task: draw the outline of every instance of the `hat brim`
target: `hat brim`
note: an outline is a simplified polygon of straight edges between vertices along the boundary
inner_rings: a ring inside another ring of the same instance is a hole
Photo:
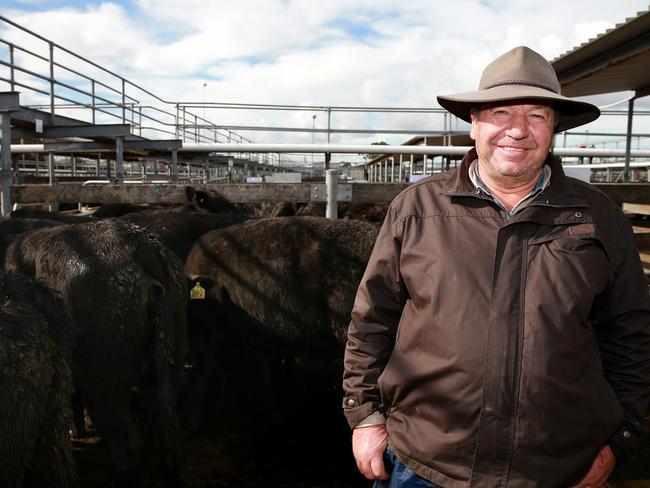
[[[566,97],[541,88],[525,85],[502,85],[495,87],[478,91],[461,93],[437,97],[438,102],[442,107],[463,120],[471,122],[470,109],[478,104],[523,99],[551,101],[555,108],[560,114],[560,119],[554,132],[562,132],[575,127],[586,124],[600,117],[600,110],[595,105]]]

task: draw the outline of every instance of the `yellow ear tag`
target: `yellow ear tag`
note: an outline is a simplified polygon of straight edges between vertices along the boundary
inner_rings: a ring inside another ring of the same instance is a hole
[[[205,299],[206,292],[204,288],[200,286],[200,282],[197,282],[194,287],[190,290],[190,299],[193,300],[201,300]]]

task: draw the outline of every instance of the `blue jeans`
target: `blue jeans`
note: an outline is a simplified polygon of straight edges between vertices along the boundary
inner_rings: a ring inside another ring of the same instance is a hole
[[[402,463],[397,458],[388,445],[384,453],[385,470],[389,473],[389,479],[384,481],[382,480],[375,480],[373,484],[373,488],[443,488],[438,485],[420,477]]]

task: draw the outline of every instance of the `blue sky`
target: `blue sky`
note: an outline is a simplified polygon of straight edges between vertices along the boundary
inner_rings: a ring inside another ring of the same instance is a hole
[[[0,0],[1,14],[106,67],[167,100],[229,102],[309,105],[400,106],[435,107],[435,95],[475,89],[482,69],[492,59],[515,46],[525,44],[551,59],[648,7],[647,0],[573,0],[409,0],[264,0],[214,1],[142,0],[126,1]],[[208,117],[242,125],[269,124],[312,127],[312,113],[241,112],[234,114],[208,111]],[[440,117],[378,115],[373,118],[382,127],[396,126],[419,128],[440,127]],[[370,119],[358,114],[337,114],[336,123],[340,128],[364,126]],[[14,40],[15,33],[0,22],[0,37]],[[256,140],[280,141],[282,135],[257,133]],[[293,141],[311,142],[311,134],[293,134]],[[363,136],[346,136],[348,143],[368,142]],[[318,112],[317,127],[325,123],[326,117]],[[618,94],[598,102],[604,103],[625,95]]]

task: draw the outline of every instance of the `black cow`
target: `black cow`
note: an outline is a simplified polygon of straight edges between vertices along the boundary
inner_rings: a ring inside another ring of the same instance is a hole
[[[13,218],[22,218],[52,220],[67,223],[76,223],[91,222],[93,219],[90,215],[70,214],[62,212],[51,211],[35,208],[24,207],[13,211],[9,214]]]
[[[337,392],[340,381],[342,353],[353,300],[376,238],[378,227],[370,223],[352,220],[330,220],[314,217],[284,217],[255,220],[207,233],[195,244],[186,261],[185,270],[188,275],[204,275],[192,281],[199,284],[190,303],[188,324],[198,385],[213,385],[213,390],[234,401],[237,409],[244,405],[254,405],[271,414],[273,420],[300,406],[307,397],[315,398],[304,393],[316,384],[338,406]],[[209,398],[205,403],[210,406],[215,399]],[[204,289],[205,299],[200,298]]]
[[[45,486],[63,488],[70,488],[78,485],[69,435],[72,378],[69,365],[71,354],[73,329],[61,298],[43,285],[26,276],[12,275],[0,278],[0,485],[4,488]]]
[[[76,384],[80,386],[96,429],[105,441],[122,483],[135,484],[146,444],[141,425],[131,406],[135,396],[149,401],[145,406],[145,420],[150,420],[162,455],[166,481],[171,485],[180,483],[180,430],[175,408],[185,344],[186,289],[180,261],[152,235],[144,230],[117,220],[106,220],[98,222],[33,230],[17,236],[7,249],[5,263],[7,272],[20,272],[34,276],[61,293],[76,327],[73,367]]]
[[[98,207],[94,212],[89,215],[93,218],[99,219],[108,218],[119,217],[127,214],[139,212],[151,209],[152,205],[141,204],[119,203],[106,203]]]
[[[18,234],[30,230],[43,227],[51,227],[63,225],[65,224],[61,221],[37,218],[4,218],[0,220],[0,234]]]
[[[164,244],[177,255],[180,260],[184,261],[192,247],[203,234],[212,230],[222,228],[248,220],[249,216],[234,214],[206,214],[190,212],[180,212],[161,210],[152,210],[144,212],[131,213],[119,219],[145,229],[153,234]]]
[[[187,204],[180,210],[187,211],[199,211],[222,214],[239,214],[246,213],[239,207],[222,195],[212,190],[207,191],[197,190],[193,187],[187,185],[185,192],[187,199]]]

